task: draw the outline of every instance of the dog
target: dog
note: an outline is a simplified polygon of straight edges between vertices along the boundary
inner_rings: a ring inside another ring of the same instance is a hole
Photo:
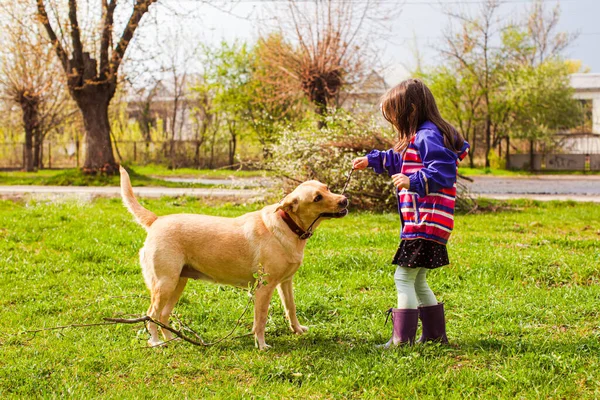
[[[151,303],[146,315],[168,326],[169,318],[184,289],[189,278],[242,287],[254,285],[261,268],[267,282],[258,282],[255,291],[253,332],[256,346],[261,350],[268,348],[264,336],[270,301],[276,287],[282,302],[290,328],[295,334],[302,334],[309,329],[297,320],[292,283],[293,277],[302,262],[307,239],[322,220],[347,216],[348,199],[344,196],[331,193],[325,184],[312,180],[300,184],[278,204],[269,205],[260,210],[234,218],[219,217],[193,214],[175,214],[158,217],[152,212],[141,206],[134,195],[128,173],[120,167],[121,193],[124,204],[140,225],[146,229],[147,237],[139,255],[144,280],[151,294]],[[150,323],[149,330],[151,337],[147,343],[151,346],[161,345],[156,324]],[[174,338],[170,331],[162,330],[166,342]]]

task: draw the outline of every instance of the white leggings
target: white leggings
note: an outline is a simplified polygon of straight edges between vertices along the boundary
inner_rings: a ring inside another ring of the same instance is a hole
[[[419,306],[428,306],[437,304],[437,299],[427,284],[426,277],[428,269],[424,268],[409,268],[398,266],[394,275],[398,296],[398,309],[415,309]]]

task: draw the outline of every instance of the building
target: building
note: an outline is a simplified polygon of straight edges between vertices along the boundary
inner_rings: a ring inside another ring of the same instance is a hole
[[[600,134],[600,74],[596,73],[578,73],[571,75],[571,85],[575,92],[574,97],[584,103],[584,109],[587,111],[589,120],[589,126],[585,127],[591,131],[587,133]]]

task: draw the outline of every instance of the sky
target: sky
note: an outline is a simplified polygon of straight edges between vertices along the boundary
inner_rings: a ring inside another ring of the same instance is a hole
[[[393,6],[397,3],[401,11],[398,17],[392,22],[390,39],[376,44],[381,49],[381,58],[385,67],[382,72],[388,83],[392,84],[408,76],[408,71],[415,66],[414,48],[418,48],[423,64],[432,66],[439,64],[440,60],[434,47],[441,40],[443,32],[448,26],[449,20],[443,11],[448,8],[454,11],[463,10],[471,13],[481,6],[482,0],[382,0]],[[192,11],[189,18],[176,17],[157,8],[158,17],[162,29],[171,29],[176,26],[184,29],[188,36],[209,44],[216,44],[223,40],[228,41],[237,40],[253,42],[257,38],[260,25],[256,17],[281,4],[283,0],[238,0],[224,12],[218,8],[206,5],[200,5],[196,0],[167,0],[166,6],[188,7]],[[579,33],[578,37],[564,53],[565,58],[580,60],[591,72],[600,73],[600,0],[559,0],[562,13],[558,30]],[[532,5],[532,0],[505,0],[499,11],[500,18],[515,18],[526,15],[527,9]],[[549,9],[556,5],[557,0],[545,0]]]

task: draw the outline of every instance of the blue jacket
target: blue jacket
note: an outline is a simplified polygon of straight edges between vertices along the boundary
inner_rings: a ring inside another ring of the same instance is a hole
[[[416,134],[410,140],[409,144],[403,153],[397,153],[392,149],[385,151],[374,150],[367,154],[369,165],[377,173],[387,172],[390,176],[400,173],[408,176],[410,181],[410,188],[397,191],[398,201],[398,208],[402,221],[403,226],[401,238],[406,240],[419,238],[433,240],[445,245],[454,226],[453,219],[456,191],[457,165],[468,153],[469,145],[466,140],[459,154],[445,147],[442,132],[432,123],[428,121],[420,126]]]

